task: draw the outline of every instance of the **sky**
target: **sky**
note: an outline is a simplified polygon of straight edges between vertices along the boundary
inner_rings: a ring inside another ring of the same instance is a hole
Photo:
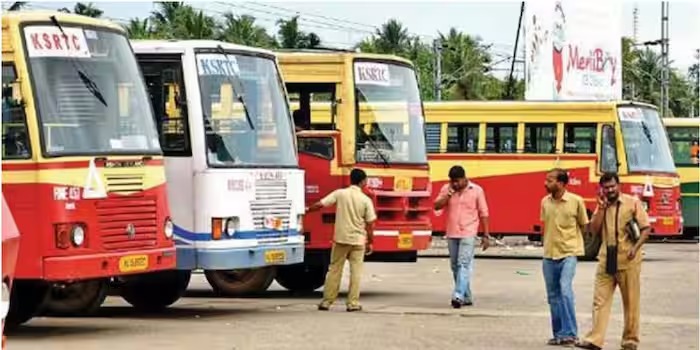
[[[312,31],[318,34],[327,47],[350,47],[368,36],[389,19],[395,18],[404,24],[413,35],[420,35],[426,41],[430,41],[440,32],[446,33],[452,26],[468,34],[481,37],[485,44],[492,44],[491,51],[497,59],[512,56],[520,9],[520,2],[512,1],[355,1],[338,1],[334,0],[301,2],[279,1],[252,2],[236,1],[191,1],[185,2],[209,14],[217,16],[226,11],[232,11],[237,14],[250,14],[258,19],[259,24],[267,28],[269,32],[276,33],[275,22],[281,18],[287,19],[296,14],[300,15],[300,28],[305,31]],[[685,72],[689,66],[697,62],[695,54],[700,47],[700,1],[671,1],[669,18],[670,34],[669,54],[672,66]],[[657,1],[622,2],[623,35],[632,37],[634,32],[633,12],[636,6],[638,12],[637,38],[639,42],[659,39],[661,35],[661,3]],[[105,16],[124,22],[133,17],[147,17],[154,8],[152,2],[142,1],[129,2],[93,1],[103,11]],[[31,8],[44,9],[73,8],[74,2],[31,1]],[[510,64],[505,60],[499,67],[504,75]],[[603,6],[617,0],[580,0],[598,2]],[[518,57],[522,57],[523,42],[520,38]],[[3,7],[9,2],[3,1]]]

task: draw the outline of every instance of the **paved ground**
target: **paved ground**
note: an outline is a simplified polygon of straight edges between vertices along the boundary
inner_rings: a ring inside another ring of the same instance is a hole
[[[329,313],[317,312],[314,307],[321,295],[291,296],[274,284],[269,293],[259,298],[229,299],[215,297],[201,274],[194,279],[187,296],[166,313],[158,315],[135,314],[120,298],[110,298],[96,318],[38,318],[8,337],[8,350],[37,349],[101,349],[110,347],[124,349],[353,349],[360,348],[372,349],[549,349],[542,343],[550,336],[548,314],[539,260],[522,256],[540,254],[539,247],[496,248],[490,255],[508,255],[512,258],[485,257],[477,260],[474,287],[476,307],[453,311],[448,305],[451,283],[447,260],[443,258],[421,258],[417,264],[367,264],[362,299],[366,311],[362,313],[345,313],[342,303]],[[653,244],[647,246],[643,271],[642,349],[698,349],[698,295],[698,244]],[[582,333],[589,330],[594,263],[580,263],[575,281],[579,325]],[[622,324],[620,299],[618,295],[607,339],[607,349],[618,349]]]

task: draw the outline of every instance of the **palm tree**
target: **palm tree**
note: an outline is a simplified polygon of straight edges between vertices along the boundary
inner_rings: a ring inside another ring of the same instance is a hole
[[[142,20],[138,18],[133,18],[125,28],[127,32],[130,39],[146,39],[153,38],[155,33],[153,32],[148,18],[145,18]]]
[[[255,24],[255,17],[249,15],[235,16],[232,12],[228,12],[223,15],[223,21],[218,39],[224,41],[244,45],[256,47],[273,48],[275,45],[274,39],[269,35],[264,27]]]
[[[104,12],[98,8],[91,2],[86,4],[79,2],[74,6],[73,13],[80,15],[96,18],[100,18]]]
[[[383,24],[381,28],[376,30],[375,37],[375,44],[378,50],[383,53],[400,55],[406,51],[410,45],[411,37],[408,32],[408,29],[403,26],[400,22],[394,19],[390,19],[387,23]]]
[[[177,11],[177,14],[174,28],[169,32],[171,38],[186,39],[213,39],[216,37],[217,27],[218,27],[215,19],[211,16],[206,15],[200,10],[195,10],[188,5]]]
[[[28,2],[22,1],[17,1],[11,4],[7,9],[7,11],[18,11],[25,7],[27,3]]]
[[[481,45],[479,37],[473,37],[451,28],[447,35],[439,33],[439,39],[443,49],[442,53],[443,89],[448,92],[449,98],[473,100],[492,99],[497,83],[491,79],[487,79],[486,73],[492,58]]]
[[[151,12],[151,21],[156,32],[163,33],[169,32],[174,26],[182,9],[186,7],[183,2],[154,2],[155,10]]]
[[[283,48],[295,49],[312,48],[319,47],[321,44],[321,40],[319,36],[313,32],[307,33],[300,30],[298,22],[299,16],[295,16],[288,20],[281,19],[276,22],[279,26],[278,33],[280,40],[280,46]]]

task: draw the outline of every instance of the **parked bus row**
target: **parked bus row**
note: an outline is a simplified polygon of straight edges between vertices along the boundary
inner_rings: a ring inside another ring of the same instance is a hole
[[[451,165],[462,164],[487,193],[493,234],[540,237],[539,202],[544,194],[542,180],[549,169],[560,166],[570,171],[572,190],[584,196],[590,212],[594,209],[599,175],[610,170],[620,174],[625,191],[641,197],[652,219],[654,235],[673,236],[698,222],[697,125],[682,124],[676,132],[670,120],[666,132],[654,105],[626,102],[422,102],[412,62],[394,56],[318,50],[276,52],[213,41],[130,41],[120,26],[101,20],[50,11],[3,14],[3,192],[21,234],[17,261],[9,306],[8,324],[17,325],[38,314],[84,314],[96,311],[111,288],[138,309],[159,310],[181,298],[194,270],[202,270],[217,294],[238,295],[265,291],[274,280],[291,291],[309,291],[322,287],[329,259],[335,217],[332,208],[305,216],[305,203],[315,202],[336,188],[346,186],[351,168],[362,167],[369,175],[367,192],[378,212],[372,261],[415,262],[419,250],[428,249],[432,234],[444,232],[444,218],[431,207]],[[594,257],[600,243],[587,234],[586,257]]]
[[[192,271],[201,268],[215,291],[229,296],[266,290],[274,279],[290,290],[314,290],[322,285],[329,260],[334,217],[330,210],[304,217],[305,203],[347,184],[347,176],[353,167],[364,167],[372,178],[373,187],[367,190],[379,213],[374,261],[416,261],[417,250],[427,248],[430,240],[429,176],[423,137],[423,113],[412,63],[395,57],[348,53],[286,54],[212,41],[129,41],[121,27],[109,22],[70,14],[47,12],[18,12],[3,14],[3,195],[22,235],[7,318],[8,325],[17,325],[38,314],[84,314],[96,311],[111,288],[136,308],[154,310],[169,306],[185,293]],[[336,108],[331,129],[295,133],[287,91],[300,97],[302,113],[316,91],[332,96]],[[389,100],[397,106],[380,112],[402,115],[406,138],[391,144],[385,143],[383,124],[369,118],[356,127],[360,111]]]

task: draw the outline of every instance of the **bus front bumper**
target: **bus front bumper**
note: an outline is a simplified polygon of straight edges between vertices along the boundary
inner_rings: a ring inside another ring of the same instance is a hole
[[[43,260],[44,279],[51,281],[69,281],[108,277],[152,272],[176,268],[176,253],[173,247],[124,252],[117,252],[58,257],[48,257]]]
[[[683,220],[682,216],[678,215],[676,216],[649,216],[649,222],[652,228],[651,235],[654,236],[677,236],[682,234],[683,228]]]

